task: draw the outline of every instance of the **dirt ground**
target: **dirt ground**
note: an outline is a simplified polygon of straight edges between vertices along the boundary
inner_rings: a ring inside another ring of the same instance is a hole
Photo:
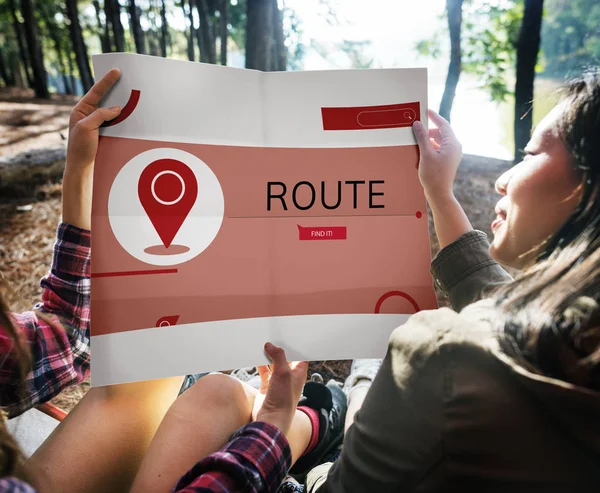
[[[39,280],[47,271],[51,261],[52,248],[56,227],[59,221],[61,189],[59,184],[48,184],[40,189],[37,198],[26,202],[2,202],[0,196],[0,273],[12,290],[5,295],[12,311],[23,311],[31,308],[41,295]],[[10,92],[0,89],[0,156],[8,156],[34,148],[53,147],[67,137],[68,116],[75,101],[74,97],[54,97],[50,102],[33,100],[28,92]],[[465,156],[459,170],[455,188],[457,197],[469,216],[474,228],[484,231],[491,237],[490,225],[495,215],[493,211],[498,198],[494,190],[494,181],[510,164],[504,161],[474,156]],[[311,362],[310,372],[318,372],[327,380],[333,377],[341,381],[349,374],[350,361]],[[89,388],[89,382],[65,391],[52,402],[68,412],[77,403]],[[439,251],[430,219],[431,245],[432,257]],[[448,302],[441,298],[439,304],[444,305]]]

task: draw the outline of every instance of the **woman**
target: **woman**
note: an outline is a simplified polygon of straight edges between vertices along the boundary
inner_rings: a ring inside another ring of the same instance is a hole
[[[497,218],[492,225],[494,239],[490,247],[484,233],[474,231],[453,193],[453,184],[462,150],[448,123],[431,111],[430,118],[440,127],[428,133],[418,121],[413,127],[421,153],[419,175],[432,211],[437,234],[442,250],[432,264],[432,274],[451,299],[453,308],[418,313],[392,334],[388,354],[347,434],[341,457],[336,463],[319,466],[308,475],[308,492],[469,491],[554,492],[599,491],[600,478],[600,247],[600,71],[590,71],[568,85],[561,102],[535,129],[523,161],[501,176],[495,186],[501,198],[496,207]],[[514,282],[498,263],[523,270]]]

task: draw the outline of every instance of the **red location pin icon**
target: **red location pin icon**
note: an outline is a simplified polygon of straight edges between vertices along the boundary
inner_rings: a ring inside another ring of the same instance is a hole
[[[138,183],[138,195],[142,205],[165,247],[169,247],[187,217],[197,198],[198,192],[198,186],[195,174],[187,165],[180,161],[173,159],[166,158],[154,161],[143,170]]]

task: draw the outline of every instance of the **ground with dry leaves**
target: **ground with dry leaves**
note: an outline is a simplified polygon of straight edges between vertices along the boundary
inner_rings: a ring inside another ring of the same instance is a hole
[[[41,188],[35,201],[4,203],[0,200],[0,274],[4,277],[11,289],[7,295],[7,300],[14,311],[28,310],[40,297],[39,279],[46,273],[50,264],[54,235],[60,216],[61,184],[50,184]],[[74,101],[73,97],[55,97],[49,102],[32,100],[28,92],[10,93],[0,91],[0,156],[21,152],[33,148],[51,147],[60,143],[66,135],[68,116]],[[457,197],[465,209],[474,227],[491,235],[489,226],[494,217],[494,206],[498,199],[494,189],[495,179],[510,166],[508,162],[474,156],[465,156],[457,177],[455,189]],[[325,379],[334,378],[342,381],[349,373],[350,361],[311,362],[311,372],[319,372]],[[77,403],[89,388],[89,382],[65,391],[52,402],[68,411]],[[436,254],[439,248],[430,222],[432,237],[432,255]]]

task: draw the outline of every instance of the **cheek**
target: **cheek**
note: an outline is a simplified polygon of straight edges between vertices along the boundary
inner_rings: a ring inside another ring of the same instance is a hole
[[[492,254],[507,265],[518,266],[537,254],[537,247],[558,230],[568,218],[578,203],[579,197],[577,190],[578,178],[574,170],[569,165],[548,160],[536,166],[530,165],[513,175],[508,189],[507,218],[506,224],[497,231],[492,248]]]

